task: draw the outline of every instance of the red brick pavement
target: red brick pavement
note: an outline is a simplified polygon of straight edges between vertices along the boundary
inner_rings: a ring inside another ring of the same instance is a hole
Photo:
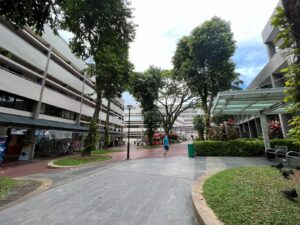
[[[0,168],[0,176],[13,177],[18,177],[41,173],[56,173],[64,170],[68,170],[73,168],[66,168],[52,169],[47,167],[48,162],[54,160],[53,159],[41,160],[23,161],[19,161],[15,163],[5,164]],[[161,145],[159,148],[147,149],[140,148],[134,145],[130,145],[130,159],[155,158],[165,157],[163,155],[164,150]],[[167,157],[187,156],[187,142],[177,144],[172,144],[168,153]],[[117,152],[108,154],[112,156],[112,160],[108,161],[113,163],[122,161],[126,160],[127,154],[127,145],[117,148],[125,151],[121,152]]]

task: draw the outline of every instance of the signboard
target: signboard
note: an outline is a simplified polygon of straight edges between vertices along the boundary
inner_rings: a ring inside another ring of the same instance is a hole
[[[0,165],[1,163],[4,159],[4,156],[7,148],[7,144],[6,142],[7,136],[0,136]]]
[[[29,155],[31,150],[32,144],[27,144],[25,145],[24,145],[20,154],[19,159],[20,160],[29,160]]]

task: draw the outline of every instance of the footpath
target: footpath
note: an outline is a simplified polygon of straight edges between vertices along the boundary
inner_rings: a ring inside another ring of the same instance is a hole
[[[45,174],[49,174],[58,173],[62,171],[74,169],[76,167],[64,168],[56,168],[54,169],[47,166],[49,162],[57,158],[52,158],[50,159],[38,159],[30,161],[20,161],[13,163],[3,164],[0,168],[0,177],[10,177],[12,178],[28,176],[41,173]],[[130,145],[130,159],[132,160],[146,158],[160,158],[164,157],[163,154],[163,150],[162,146],[158,147],[159,148],[146,149],[141,146],[140,147],[135,145]],[[184,143],[174,144],[170,145],[170,150],[167,157],[187,156],[187,146],[188,142],[182,142]],[[115,163],[125,161],[127,156],[127,145],[115,147],[113,148],[123,150],[122,152],[117,152],[106,154],[112,156],[111,160],[103,162],[104,164],[111,163]]]

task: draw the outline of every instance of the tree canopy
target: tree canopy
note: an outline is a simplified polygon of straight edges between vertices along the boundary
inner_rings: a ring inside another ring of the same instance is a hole
[[[199,105],[200,98],[193,93],[188,86],[185,81],[178,81],[174,75],[172,70],[168,70],[163,72],[162,77],[162,86],[159,90],[159,97],[157,100],[158,105],[161,107],[160,111],[162,120],[162,124],[165,132],[167,135],[172,130],[174,123],[180,115],[182,113],[188,109],[195,107]]]
[[[281,49],[285,49],[285,57],[291,57],[292,61],[290,65],[286,68],[281,71],[285,74],[286,80],[285,84],[287,88],[285,101],[293,103],[288,112],[292,113],[293,117],[290,121],[291,128],[289,132],[291,136],[297,140],[298,145],[300,145],[300,13],[300,0],[282,0],[283,7],[278,7],[276,13],[272,20],[272,24],[278,27],[280,31],[275,40],[275,42],[279,43]]]
[[[213,99],[219,91],[229,90],[233,87],[233,83],[238,78],[238,74],[235,71],[235,65],[231,59],[235,51],[235,44],[229,23],[217,17],[214,17],[210,20],[205,22],[200,26],[196,27],[189,36],[182,37],[178,44],[174,57],[173,56],[174,71],[177,77],[186,81],[189,88],[201,98],[202,106],[206,116],[206,126],[210,128],[210,116]]]
[[[94,76],[96,81],[95,86],[95,91],[97,96],[95,109],[91,123],[91,131],[94,124],[98,124],[99,114],[100,108],[102,103],[101,99],[105,97],[109,99],[116,97],[122,93],[129,79],[129,75],[133,67],[128,58],[129,43],[134,40],[135,32],[135,26],[132,20],[132,10],[128,1],[124,0],[104,0],[100,1],[96,0],[84,1],[65,0],[62,6],[63,14],[61,22],[62,28],[66,29],[73,33],[74,37],[70,41],[70,46],[75,54],[85,60],[89,59],[93,62],[88,69],[89,73]],[[91,142],[87,150],[87,154],[90,154],[90,150],[96,147],[97,142]],[[89,133],[90,136],[95,136],[96,130]],[[92,140],[97,140],[94,138],[88,138]]]
[[[5,0],[0,0],[0,15],[5,17],[5,19],[9,21],[13,24],[19,28],[26,26],[31,27],[37,34],[41,35],[44,30],[44,24],[49,24],[52,29],[56,32],[59,25],[59,19],[58,15],[60,10],[60,6],[65,0],[20,0],[22,1],[15,0],[11,1]]]
[[[133,73],[131,79],[129,90],[131,94],[135,97],[137,101],[139,101],[141,105],[143,118],[144,120],[144,124],[147,130],[146,131],[150,145],[152,144],[154,132],[158,127],[160,125],[161,121],[160,113],[156,104],[159,97],[158,93],[160,88],[162,87],[162,79],[161,74],[162,72],[160,68],[151,66],[145,72],[141,73]]]

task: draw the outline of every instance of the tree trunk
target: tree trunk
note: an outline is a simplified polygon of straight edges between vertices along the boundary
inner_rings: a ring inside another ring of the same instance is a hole
[[[108,101],[107,108],[106,120],[105,125],[105,129],[104,138],[105,148],[108,148],[109,144],[110,144],[109,141],[110,143],[109,138],[109,125],[110,121],[109,118],[110,114],[111,98],[108,98],[107,101]]]
[[[81,155],[83,156],[87,156],[91,155],[91,151],[97,149],[98,142],[99,136],[98,122],[99,120],[99,113],[101,108],[102,98],[102,93],[100,92],[96,92],[97,96],[96,100],[96,104],[92,119],[91,118],[90,126],[90,130],[87,137],[86,136],[85,145],[85,149],[83,150]]]

